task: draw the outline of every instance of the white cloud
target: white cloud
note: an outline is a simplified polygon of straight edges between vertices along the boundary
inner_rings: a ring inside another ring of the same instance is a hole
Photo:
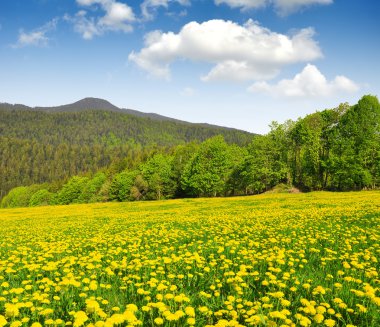
[[[280,15],[288,15],[297,11],[313,5],[327,5],[332,4],[334,0],[273,0],[275,8]]]
[[[295,75],[293,79],[284,79],[273,85],[271,85],[266,82],[256,82],[248,89],[250,92],[265,93],[274,96],[291,97],[295,98],[314,97],[325,97],[334,95],[334,94],[343,92],[348,93],[352,93],[359,90],[359,86],[345,76],[337,76],[329,82],[324,75],[320,72],[316,66],[309,64],[307,64],[300,74]]]
[[[87,17],[88,13],[84,10],[79,11],[74,17],[66,15],[65,19],[73,23],[75,31],[81,34],[84,39],[91,39],[95,36],[99,36],[108,31],[119,31],[127,33],[133,30],[131,23],[135,21],[136,18],[131,7],[115,0],[75,0],[79,5],[85,7],[91,7],[95,6],[95,10],[99,8],[104,12],[104,15],[100,17]]]
[[[16,44],[12,45],[12,47],[17,48],[28,46],[44,47],[48,46],[50,39],[45,35],[55,29],[58,22],[57,17],[49,22],[42,26],[34,30],[27,32],[21,29],[19,32],[18,39]]]
[[[201,80],[206,82],[211,81],[233,81],[242,82],[247,80],[258,79],[269,79],[273,77],[279,73],[279,69],[275,67],[262,66],[258,65],[251,65],[246,61],[225,60],[225,61],[216,64],[207,75],[202,76]]]
[[[130,7],[123,3],[111,1],[105,5],[104,8],[106,11],[106,15],[99,20],[99,25],[107,29],[116,31],[121,30],[119,31],[130,32],[132,28],[129,22],[134,22],[135,18],[133,11]]]
[[[142,4],[141,5],[141,11],[143,16],[145,20],[150,20],[154,18],[154,14],[158,7],[161,7],[168,8],[170,2],[171,3],[176,2],[180,4],[181,5],[186,6],[190,5],[190,1],[188,0],[144,0]]]
[[[260,8],[260,7],[264,7],[268,4],[268,0],[215,0],[215,5],[226,4],[233,8],[240,8],[244,10]]]
[[[86,6],[90,6],[94,4],[100,3],[102,1],[94,0],[76,0],[76,1],[79,5]]]
[[[40,31],[28,32],[24,32],[22,29],[19,33],[19,36],[17,44],[19,47],[28,46],[39,46],[44,47],[42,46],[47,46],[48,42],[48,37],[46,37],[44,32]]]
[[[94,18],[87,18],[86,15],[86,11],[81,10],[73,17],[66,15],[65,14],[64,19],[74,24],[74,29],[77,33],[81,34],[84,39],[89,40],[93,38],[94,36],[98,36],[102,34],[104,32],[102,32]]]
[[[185,9],[182,10],[178,12],[172,11],[168,11],[166,12],[166,16],[173,18],[177,20],[182,17],[184,17],[188,15],[188,11]]]
[[[233,8],[241,8],[242,10],[246,10],[255,9],[272,5],[276,9],[277,13],[283,16],[288,15],[297,11],[313,5],[325,5],[332,4],[334,0],[214,0],[216,5],[225,4]]]
[[[311,61],[323,56],[317,42],[313,39],[314,31],[310,28],[303,29],[291,36],[273,32],[261,26],[256,22],[249,20],[246,24],[242,25],[229,21],[219,20],[211,20],[203,23],[191,22],[185,25],[178,34],[171,32],[163,33],[159,31],[148,33],[145,38],[145,47],[138,52],[132,52],[128,58],[151,75],[168,79],[170,75],[170,64],[177,59],[184,59],[213,64],[214,66],[209,73],[202,77],[203,81],[222,80],[233,80],[237,81],[258,80],[273,78],[283,66],[295,63]]]

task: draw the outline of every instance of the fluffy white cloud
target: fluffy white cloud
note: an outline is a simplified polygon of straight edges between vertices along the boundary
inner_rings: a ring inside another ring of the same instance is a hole
[[[277,33],[261,26],[256,22],[249,20],[246,24],[242,25],[229,21],[219,20],[211,20],[203,23],[191,22],[185,25],[178,34],[172,32],[164,33],[157,31],[147,34],[145,38],[145,47],[138,52],[133,52],[129,55],[129,59],[152,75],[165,78],[170,78],[170,63],[178,59],[185,59],[213,64],[214,66],[209,73],[202,77],[203,81],[220,80],[235,80],[239,81],[268,79],[274,77],[284,65],[314,60],[323,56],[317,42],[313,39],[314,31],[310,28],[303,29],[291,36]]]
[[[104,6],[104,8],[106,11],[106,15],[99,20],[99,25],[107,29],[114,30],[120,30],[126,32],[130,32],[132,28],[128,23],[134,21],[135,19],[134,13],[130,7],[123,3],[111,1]]]
[[[144,0],[142,4],[141,5],[141,11],[143,16],[145,20],[150,20],[154,18],[154,13],[158,7],[161,7],[168,8],[169,4],[173,2],[177,2],[181,5],[186,6],[190,5],[190,1],[188,0]]]
[[[233,8],[241,8],[242,10],[257,9],[255,8],[265,7],[269,5],[273,5],[278,14],[283,15],[287,15],[295,12],[306,7],[313,5],[323,5],[332,4],[334,0],[214,0],[216,5],[225,4]]]
[[[87,17],[87,12],[83,10],[80,11],[73,17],[66,15],[65,19],[73,23],[75,31],[81,34],[84,39],[91,39],[95,36],[103,35],[107,31],[119,31],[127,33],[133,30],[131,23],[135,21],[136,18],[131,7],[115,0],[76,0],[79,5],[85,7],[89,7],[97,5],[104,12],[103,16],[97,18],[93,17]]]
[[[292,97],[296,98],[311,97],[325,97],[333,95],[337,93],[344,92],[350,93],[355,92],[359,89],[358,85],[346,77],[344,76],[337,76],[329,82],[324,75],[320,72],[316,66],[309,64],[299,74],[295,75],[293,79],[284,79],[273,85],[271,85],[264,81],[254,83],[249,89],[250,92],[265,93],[274,96]]]
[[[50,39],[46,34],[50,32],[55,29],[58,21],[58,19],[54,19],[46,24],[36,29],[29,32],[24,32],[26,31],[20,29],[17,43],[11,47],[18,48],[29,46],[46,47],[48,44]]]

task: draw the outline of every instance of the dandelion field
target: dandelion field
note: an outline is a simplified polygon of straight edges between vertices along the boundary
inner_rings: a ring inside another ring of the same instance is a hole
[[[380,326],[380,279],[379,275],[380,245],[380,192],[322,193],[303,194],[276,194],[247,197],[212,199],[192,199],[130,203],[114,203],[0,210],[0,326],[171,326]]]

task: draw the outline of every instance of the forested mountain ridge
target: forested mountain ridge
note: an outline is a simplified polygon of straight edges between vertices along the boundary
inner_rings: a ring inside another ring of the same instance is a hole
[[[159,115],[141,113],[136,111],[120,109],[105,100],[90,98],[86,98],[73,104],[55,107],[40,107],[32,108],[22,105],[0,104],[0,198],[15,186],[64,180],[74,175],[82,173],[93,173],[112,164],[120,166],[130,166],[136,164],[157,148],[168,147],[193,141],[201,142],[215,135],[223,135],[228,143],[247,144],[251,141],[253,134],[235,129],[183,122]]]
[[[95,110],[116,112],[133,115],[138,117],[149,118],[153,120],[165,121],[169,121],[188,124],[220,128],[232,129],[234,128],[225,127],[203,123],[192,123],[161,115],[154,113],[147,113],[132,109],[120,108],[114,105],[108,101],[100,98],[87,97],[76,102],[69,104],[57,106],[47,107],[30,107],[22,104],[18,104],[0,103],[0,109],[9,110],[28,110],[50,112],[77,112],[91,110]]]

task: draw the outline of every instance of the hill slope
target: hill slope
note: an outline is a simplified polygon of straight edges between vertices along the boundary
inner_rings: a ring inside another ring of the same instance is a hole
[[[92,98],[87,98],[72,104],[54,107],[40,107],[32,108],[22,105],[0,104],[0,155],[2,159],[0,163],[0,198],[13,187],[20,185],[29,185],[35,183],[41,183],[64,179],[82,172],[94,172],[102,168],[126,158],[129,164],[143,159],[153,148],[163,146],[167,147],[193,141],[202,141],[215,135],[222,134],[228,143],[246,144],[253,138],[253,134],[239,130],[204,124],[193,124],[154,114],[142,113],[137,111],[121,109],[104,100]]]

